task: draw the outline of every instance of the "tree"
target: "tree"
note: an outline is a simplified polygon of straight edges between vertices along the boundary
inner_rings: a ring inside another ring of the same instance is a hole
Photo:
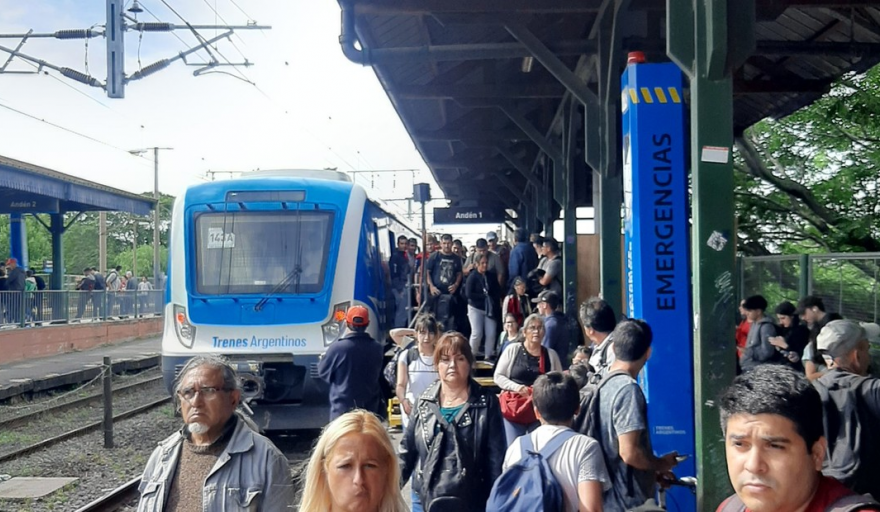
[[[880,108],[880,69],[874,68],[862,75],[849,75],[840,79],[827,94],[814,103],[780,120],[766,120],[757,124],[735,140],[739,155],[735,164],[739,249],[746,255],[768,254],[772,252],[849,252],[880,251],[880,199],[878,195],[880,168]]]

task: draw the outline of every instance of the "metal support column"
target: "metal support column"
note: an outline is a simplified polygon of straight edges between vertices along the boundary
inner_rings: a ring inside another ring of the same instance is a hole
[[[106,19],[105,32],[107,59],[107,74],[106,89],[109,98],[124,98],[125,79],[124,74],[124,0],[106,0]]]
[[[63,290],[64,261],[63,260],[63,251],[62,236],[64,232],[64,218],[63,213],[52,213],[50,216],[50,232],[52,239],[52,273],[50,277],[50,284],[49,288],[52,290]]]
[[[577,137],[580,120],[577,102],[572,100],[564,112],[563,133],[564,155],[562,173],[563,181],[557,186],[562,188],[562,203],[564,222],[564,231],[562,243],[563,281],[563,301],[565,313],[577,316],[578,285],[577,258],[578,249],[576,220],[577,220],[574,188],[574,175],[577,168],[575,164]]]
[[[713,510],[731,492],[726,467],[725,448],[715,401],[721,390],[732,381],[735,370],[733,332],[736,326],[735,287],[735,239],[732,147],[733,143],[733,94],[732,73],[754,49],[755,0],[669,0],[667,10],[667,53],[690,77],[692,206],[692,243],[696,452],[699,484],[696,510]]]
[[[623,68],[620,31],[615,29],[617,14],[612,18],[606,14],[599,27],[599,58],[597,64],[597,76],[599,87],[598,119],[588,119],[587,123],[599,123],[598,134],[600,139],[599,156],[599,168],[593,174],[593,191],[597,232],[600,238],[600,288],[603,299],[619,314],[624,310],[623,291],[623,269],[621,209],[622,205],[622,178],[618,126],[620,115],[620,86],[619,75]],[[586,133],[596,133],[587,126]]]
[[[21,213],[10,213],[10,256],[14,258],[18,261],[18,265],[27,269],[28,263],[27,229],[24,218]]]
[[[811,289],[810,283],[811,281],[810,269],[811,261],[809,254],[801,254],[799,258],[800,273],[799,276],[799,297],[801,298],[810,295]]]

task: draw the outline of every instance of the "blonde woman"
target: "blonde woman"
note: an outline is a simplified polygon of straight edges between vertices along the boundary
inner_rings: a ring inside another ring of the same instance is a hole
[[[372,414],[364,410],[354,410],[340,416],[326,426],[313,451],[303,478],[302,495],[299,512],[337,512],[346,511],[369,512],[404,512],[409,511],[399,491],[400,469],[391,440],[379,420]]]

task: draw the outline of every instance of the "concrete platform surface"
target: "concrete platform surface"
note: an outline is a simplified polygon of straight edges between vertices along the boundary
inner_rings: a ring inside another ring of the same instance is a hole
[[[161,338],[155,337],[146,339],[123,342],[112,345],[106,345],[87,350],[62,354],[0,365],[0,400],[25,392],[38,391],[59,385],[77,383],[77,379],[94,374],[100,366],[105,355],[111,357],[116,371],[152,366],[159,363],[158,357],[161,351]]]
[[[78,478],[43,478],[18,477],[0,482],[0,498],[11,499],[25,499],[40,498],[58,490],[78,480]]]

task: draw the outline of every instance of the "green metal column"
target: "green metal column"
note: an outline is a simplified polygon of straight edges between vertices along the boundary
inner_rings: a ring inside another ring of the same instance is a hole
[[[742,63],[754,47],[755,0],[668,0],[667,29],[668,54],[690,77],[692,206],[692,267],[694,303],[694,348],[696,449],[698,476],[698,510],[714,510],[732,491],[726,469],[725,447],[715,401],[720,391],[732,381],[735,370],[734,349],[735,311],[735,241],[732,151],[733,139],[733,100],[732,71]]]
[[[622,183],[620,175],[608,177],[601,173],[593,172],[593,189],[595,212],[595,220],[597,231],[600,238],[600,288],[603,299],[610,304],[617,314],[624,312],[623,306],[622,271],[622,240],[621,229]]]
[[[578,281],[577,254],[578,250],[576,220],[577,220],[574,188],[577,169],[575,160],[577,152],[576,148],[579,123],[578,103],[572,100],[569,106],[564,112],[563,132],[564,156],[562,164],[562,192],[561,196],[564,215],[564,233],[561,241],[563,264],[563,276],[564,308],[567,313],[576,315],[578,295]]]

